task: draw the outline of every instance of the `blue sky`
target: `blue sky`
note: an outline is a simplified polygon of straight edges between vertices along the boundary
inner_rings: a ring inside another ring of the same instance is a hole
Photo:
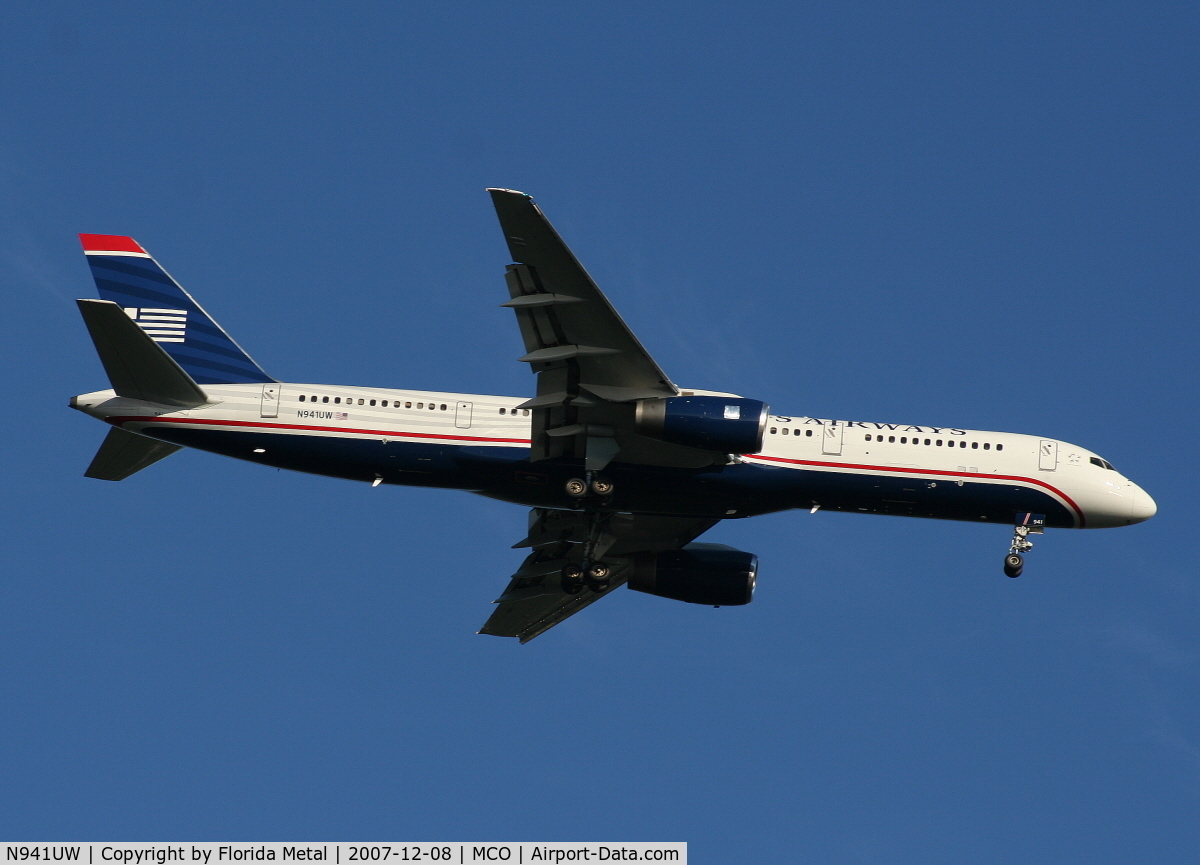
[[[0,616],[0,836],[11,839],[282,840],[688,840],[693,862],[950,863],[1193,863],[1200,850],[1200,710],[1195,501],[1198,65],[1198,13],[1180,3],[473,3],[50,3],[0,7],[0,268],[10,309],[2,318],[7,555]],[[106,384],[71,300],[96,295],[74,233],[133,234],[278,378],[505,394],[533,393],[501,278],[507,257],[484,187],[530,191],[676,382],[765,399],[779,412],[1026,432],[1067,439],[1103,454],[1157,498],[1159,516],[1128,530],[1047,533],[1018,581],[999,572],[1008,532],[1000,527],[802,512],[724,523],[704,538],[757,552],[762,573],[753,605],[713,610],[621,591],[528,645],[473,634],[520,558],[524,510],[460,493],[367,487],[184,452],[118,485],[81,477],[105,430],[65,402]]]

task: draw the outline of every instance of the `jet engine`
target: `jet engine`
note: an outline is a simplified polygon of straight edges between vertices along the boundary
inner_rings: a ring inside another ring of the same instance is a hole
[[[735,397],[696,395],[638,401],[636,411],[636,431],[642,435],[677,445],[730,454],[757,453],[762,447],[769,407],[761,401]]]
[[[643,554],[634,557],[632,570],[627,582],[631,589],[684,602],[714,606],[747,605],[752,599],[755,586],[758,561],[755,555],[722,544],[691,544],[678,551]]]

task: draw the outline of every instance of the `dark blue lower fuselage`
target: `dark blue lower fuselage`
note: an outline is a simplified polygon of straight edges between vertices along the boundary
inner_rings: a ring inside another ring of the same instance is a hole
[[[804,467],[739,464],[690,469],[613,463],[603,473],[615,486],[613,495],[603,500],[605,509],[632,512],[734,518],[817,505],[826,510],[1011,524],[1016,512],[1045,513],[1047,526],[1069,528],[1077,525],[1070,511],[1049,494],[1026,486],[912,474],[900,477]],[[530,463],[528,448],[415,443],[401,441],[200,429],[181,427],[154,427],[143,431],[164,441],[279,468],[366,482],[459,489],[531,507],[570,508],[580,506],[563,488],[568,479],[582,475],[581,460],[547,460]]]

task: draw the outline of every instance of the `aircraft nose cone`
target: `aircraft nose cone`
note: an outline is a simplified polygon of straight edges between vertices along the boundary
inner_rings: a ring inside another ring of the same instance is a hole
[[[1157,513],[1157,506],[1153,498],[1139,488],[1135,488],[1133,497],[1132,518],[1132,522],[1141,522],[1147,520],[1152,517]]]

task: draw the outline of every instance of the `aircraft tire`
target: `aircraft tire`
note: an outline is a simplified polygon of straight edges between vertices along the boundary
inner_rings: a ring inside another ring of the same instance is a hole
[[[588,485],[583,479],[577,478],[572,478],[566,482],[565,487],[566,491],[570,496],[578,498],[586,495],[588,491]]]
[[[1013,553],[1006,556],[1004,564],[1004,572],[1007,577],[1014,578],[1019,577],[1023,571],[1023,559],[1021,555]]]
[[[561,576],[560,585],[563,592],[570,595],[578,594],[584,588],[585,584],[582,569],[574,565],[568,565],[563,568]]]
[[[597,478],[592,481],[591,490],[598,495],[605,496],[611,495],[614,490],[614,484],[609,480],[602,478]]]

